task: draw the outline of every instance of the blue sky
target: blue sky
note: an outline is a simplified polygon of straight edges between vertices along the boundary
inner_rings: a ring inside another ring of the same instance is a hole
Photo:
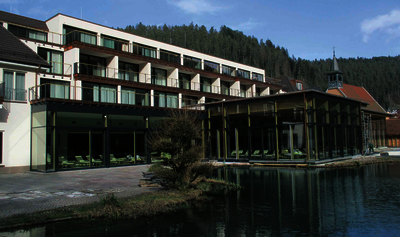
[[[56,1],[44,0],[0,0],[0,10],[11,12],[41,20],[45,20],[59,12],[68,15],[81,18],[81,8],[83,19],[112,27],[123,27],[141,22],[146,25],[179,25],[192,23],[206,26],[208,30],[212,25],[217,29],[224,25],[236,30],[242,31],[247,35],[252,35],[259,39],[270,39],[275,45],[279,45],[288,49],[290,55],[310,60],[332,58],[332,47],[336,46],[336,56],[346,58],[352,57],[395,56],[400,54],[400,0],[388,0],[381,1],[373,0],[319,0],[293,1],[283,0],[275,1],[259,0],[237,1],[219,0],[215,1],[207,0],[115,0],[111,1],[71,0]]]

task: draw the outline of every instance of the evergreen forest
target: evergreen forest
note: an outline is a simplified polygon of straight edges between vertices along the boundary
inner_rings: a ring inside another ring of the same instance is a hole
[[[274,44],[269,40],[258,39],[253,36],[245,36],[242,31],[233,30],[225,26],[221,26],[219,30],[212,27],[208,30],[205,26],[199,26],[192,23],[188,25],[176,26],[166,26],[146,25],[139,23],[134,26],[130,25],[124,29],[120,28],[118,29],[141,36],[201,52],[248,65],[264,69],[267,77],[276,78],[282,76],[292,77],[301,80],[307,85],[314,88],[318,87],[324,92],[327,88],[328,83],[326,73],[329,72],[332,64],[332,59],[321,59],[312,61],[289,56],[288,49]],[[380,104],[384,109],[400,107],[400,55],[392,57],[354,58],[338,58],[339,68],[344,74],[344,83],[359,86],[363,86]]]

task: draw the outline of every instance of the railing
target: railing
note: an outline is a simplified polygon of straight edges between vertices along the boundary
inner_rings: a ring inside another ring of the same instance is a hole
[[[152,95],[149,93],[138,93],[133,89],[123,90],[114,90],[98,88],[84,87],[65,85],[46,83],[29,88],[29,101],[38,101],[55,99],[62,102],[65,102],[73,100],[77,100],[95,103],[101,103],[118,105],[122,106],[127,105],[152,106],[162,108],[176,108],[195,105],[200,103],[204,103],[204,101],[184,98],[179,98],[177,93],[176,96],[166,95]],[[198,105],[197,109],[205,109]],[[72,98],[70,92],[74,92]]]
[[[47,61],[51,66],[51,68],[46,70],[47,73],[62,75],[72,75],[72,65],[70,64],[63,63],[51,61]]]
[[[234,89],[230,88],[230,96],[235,96],[240,97],[240,90],[236,89]]]
[[[129,41],[124,41],[116,39],[109,37],[104,36],[100,36],[100,44],[101,46],[113,49],[120,50],[120,51],[129,52]]]
[[[183,65],[189,67],[202,70],[202,61],[199,59],[195,59],[184,57],[183,58]]]
[[[202,70],[230,76],[234,77],[238,76],[236,68],[220,65],[216,63],[210,62],[183,56],[179,54],[166,51],[161,49],[159,50],[153,47],[139,44],[135,43],[129,43],[126,41],[108,37],[104,36],[100,36],[100,44],[98,44],[97,39],[97,35],[82,31],[75,30],[64,35],[60,35],[60,37],[63,36],[63,45],[71,43],[75,41],[80,42],[96,45],[134,54],[145,56],[153,58],[157,58],[164,61],[175,62],[173,63],[181,64],[181,58],[184,66]],[[245,78],[259,81],[263,82],[263,76],[258,74],[256,77],[250,78],[250,75],[241,77]]]
[[[165,77],[131,71],[132,70],[125,70],[114,68],[102,66],[76,62],[74,65],[74,73],[85,75],[116,79],[128,81],[144,83],[177,88],[199,91],[220,94],[220,87],[212,85],[189,81],[176,79],[175,78]]]
[[[4,100],[9,101],[26,101],[26,96],[27,92],[25,89],[21,89],[7,88],[7,86],[4,90]]]
[[[65,45],[71,43],[75,41],[85,43],[96,45],[97,45],[97,34],[94,34],[82,31],[77,30],[73,30],[73,31],[63,35],[63,45]]]

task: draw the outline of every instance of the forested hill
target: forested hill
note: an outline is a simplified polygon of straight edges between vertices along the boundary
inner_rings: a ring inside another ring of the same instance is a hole
[[[205,26],[199,26],[192,23],[188,25],[176,26],[159,26],[151,25],[147,26],[140,23],[134,26],[131,25],[122,30],[138,35],[208,54],[260,68],[265,69],[265,75],[269,77],[289,76],[302,80],[310,85],[318,86],[325,91],[327,86],[327,77],[325,73],[329,71],[332,61],[331,59],[310,61],[299,58],[290,57],[286,48],[275,45],[268,39],[265,42],[263,39],[259,40],[253,36],[246,36],[242,32],[230,29],[230,28],[222,25],[218,31],[212,27],[208,30]],[[394,57],[377,57],[370,59],[360,58],[338,59],[340,69],[344,74],[344,83],[360,86],[364,86],[370,93],[385,109],[396,104],[400,104],[400,56]]]

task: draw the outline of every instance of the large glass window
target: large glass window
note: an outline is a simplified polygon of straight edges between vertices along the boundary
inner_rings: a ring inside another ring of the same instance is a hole
[[[236,76],[239,77],[247,79],[250,79],[250,73],[251,72],[240,69],[238,69],[237,72]]]
[[[117,89],[116,86],[106,85],[96,84],[84,82],[82,84],[82,100],[87,101],[99,102],[110,103],[116,103],[117,97],[116,98],[117,93]]]
[[[245,98],[246,96],[246,86],[244,85],[240,85],[240,96]]]
[[[69,99],[70,93],[70,83],[57,80],[52,80],[40,78],[41,89],[40,91],[41,95],[41,98],[52,98],[65,99]]]
[[[154,68],[151,69],[151,74],[152,84],[166,86],[167,84],[167,71],[162,69]]]
[[[235,68],[224,65],[222,67],[222,74],[230,76],[235,76]]]
[[[46,129],[47,128],[44,127],[40,128],[36,128],[32,129],[32,136],[31,153],[32,159],[31,157],[32,166],[32,170],[41,171],[45,171],[46,157]]]
[[[121,90],[121,104],[128,104],[135,105],[135,89],[131,88],[122,87]]]
[[[135,136],[134,132],[110,132],[110,165],[113,166],[124,165],[135,164],[135,144],[134,140]]]
[[[132,45],[133,49],[133,53],[149,57],[156,58],[157,58],[157,52],[156,48],[153,48],[151,47],[138,44],[134,44]]]
[[[207,71],[218,73],[219,73],[219,64],[212,62],[208,61],[204,61],[204,70]]]
[[[154,91],[154,106],[157,107],[178,108],[178,96],[177,94]]]
[[[171,62],[180,64],[180,55],[175,53],[164,50],[160,50],[160,59],[162,60]]]
[[[194,105],[198,104],[199,99],[197,97],[191,96],[183,96],[182,101],[182,107],[189,105]]]
[[[47,72],[57,74],[63,74],[63,52],[38,47],[38,55],[48,62],[51,66],[51,68],[47,70]]]
[[[80,54],[79,73],[81,74],[94,76],[105,77],[106,75],[106,59],[94,56],[82,54]]]
[[[191,75],[182,73],[179,73],[179,87],[183,89],[189,89],[190,91],[191,87]]]
[[[97,45],[97,34],[93,32],[87,31],[82,29],[74,28],[69,26],[65,26],[65,24],[63,29],[64,39],[64,45],[76,41],[90,44]]]
[[[221,81],[221,93],[224,95],[230,95],[230,84],[229,82]]]
[[[263,82],[263,75],[262,74],[254,73],[253,71],[252,75],[252,79],[255,80]]]
[[[200,77],[200,82],[201,86],[200,88],[202,92],[211,92],[211,79],[202,77]]]
[[[184,66],[190,67],[192,68],[201,69],[201,59],[196,58],[188,56],[185,55],[184,58]]]
[[[14,25],[10,24],[8,24],[8,30],[17,37],[20,37],[32,39],[42,41],[47,41],[47,33],[45,32],[27,28]]]
[[[130,63],[122,62],[120,61],[118,65],[118,78],[123,80],[132,81],[138,82],[139,72],[139,65]]]
[[[5,100],[14,101],[26,101],[25,79],[25,74],[23,73],[14,72],[10,71],[4,71],[3,77],[5,90],[4,93],[4,98]]]
[[[124,41],[119,39],[104,35],[102,35],[101,38],[101,45],[108,48],[125,51],[127,52],[129,47],[129,43],[128,41]]]

